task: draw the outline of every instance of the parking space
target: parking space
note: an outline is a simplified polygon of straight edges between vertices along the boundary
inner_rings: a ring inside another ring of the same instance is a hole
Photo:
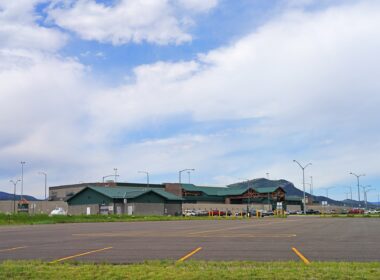
[[[40,259],[46,261],[67,261],[72,260],[98,262],[127,263],[158,259],[180,260],[186,257],[184,261],[188,259],[215,260],[252,260],[259,261],[292,260],[303,261],[296,251],[306,258],[311,261],[325,261],[329,260],[348,261],[380,261],[380,254],[378,248],[378,232],[380,232],[380,219],[372,219],[354,218],[348,219],[309,217],[290,217],[286,219],[267,217],[263,219],[228,220],[224,219],[206,220],[155,222],[103,223],[81,224],[66,224],[8,227],[0,227],[0,260],[15,259]]]

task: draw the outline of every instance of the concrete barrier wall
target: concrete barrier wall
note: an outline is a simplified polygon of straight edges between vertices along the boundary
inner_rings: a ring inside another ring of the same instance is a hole
[[[132,203],[129,205],[133,205],[133,214],[136,215],[164,215],[164,203]]]
[[[181,215],[182,209],[182,205],[178,203],[166,203],[165,205],[166,213],[164,214],[169,215],[173,215],[171,216],[177,215]]]
[[[58,207],[59,207],[63,208],[66,212],[68,210],[68,206],[66,202],[62,201],[30,201],[29,204],[29,213],[41,214],[42,213],[48,214],[54,209]],[[0,201],[0,212],[5,213],[13,213],[14,209],[13,205],[13,201]],[[17,205],[18,201],[16,201],[16,212],[17,210]]]
[[[99,214],[99,205],[97,204],[91,204],[87,205],[70,205],[68,208],[68,214],[71,215],[86,215],[87,213],[87,207],[90,207],[90,214],[92,215]]]

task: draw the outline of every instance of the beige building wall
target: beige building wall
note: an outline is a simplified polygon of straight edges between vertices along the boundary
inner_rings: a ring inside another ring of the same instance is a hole
[[[86,215],[87,213],[87,208],[90,208],[90,214],[92,215],[99,214],[99,205],[97,204],[90,204],[86,205],[72,205],[68,206],[68,214],[71,215]]]
[[[59,207],[63,208],[66,212],[68,210],[68,206],[66,202],[62,201],[30,201],[29,204],[29,213],[34,214],[41,214],[43,213],[48,214],[54,209],[58,207]],[[13,201],[0,201],[0,212],[5,213],[13,213],[14,208],[13,203]],[[17,205],[18,201],[16,201],[16,212],[17,210]]]

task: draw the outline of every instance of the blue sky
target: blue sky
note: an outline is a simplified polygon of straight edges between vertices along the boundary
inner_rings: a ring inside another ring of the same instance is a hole
[[[12,187],[8,180],[20,177],[20,161],[26,161],[24,192],[41,197],[43,192],[40,170],[48,173],[50,185],[99,180],[117,167],[122,181],[143,182],[145,177],[137,170],[149,170],[153,183],[177,181],[179,169],[195,168],[191,182],[206,185],[225,185],[243,178],[265,177],[268,171],[273,179],[286,179],[301,187],[302,172],[291,160],[296,159],[303,163],[312,162],[306,177],[314,176],[315,194],[325,194],[325,187],[335,187],[328,192],[332,198],[345,199],[348,186],[356,186],[356,180],[349,172],[366,173],[362,183],[376,188],[368,196],[375,201],[380,190],[380,175],[378,164],[380,141],[378,108],[380,104],[378,76],[380,63],[377,52],[380,46],[380,6],[377,1],[363,0],[338,1],[196,0],[128,0],[110,1],[72,0],[66,1],[26,0],[16,2],[0,1],[0,135],[0,191],[10,191]]]

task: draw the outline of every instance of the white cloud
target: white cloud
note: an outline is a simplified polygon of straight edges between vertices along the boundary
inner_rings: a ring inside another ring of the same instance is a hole
[[[14,161],[16,166],[21,159],[29,162],[30,177],[42,168],[48,168],[52,184],[101,179],[112,167],[118,167],[125,180],[131,181],[137,177],[137,169],[147,169],[157,176],[172,173],[175,181],[177,168],[196,168],[197,182],[206,184],[221,183],[221,179],[235,177],[264,177],[266,172],[271,172],[271,178],[285,178],[299,184],[300,172],[291,160],[313,161],[312,174],[318,187],[349,181],[348,171],[358,171],[378,176],[377,153],[380,141],[378,127],[380,95],[378,50],[380,46],[380,5],[369,0],[360,4],[341,6],[313,13],[293,10],[263,25],[260,29],[228,46],[200,55],[197,60],[172,63],[160,62],[137,67],[128,83],[112,88],[89,81],[90,72],[75,60],[23,50],[2,49],[0,56],[0,124],[0,164],[4,170]],[[136,129],[148,130],[178,119],[183,114],[197,122],[258,119],[238,127],[221,127],[218,132],[185,132],[171,131],[170,135],[162,135],[155,139],[141,137],[124,142],[122,138],[134,135]],[[104,10],[116,8],[103,6]]]
[[[177,0],[179,4],[180,5],[184,8],[188,10],[191,10],[197,12],[206,12],[217,6],[218,2],[218,0]]]
[[[67,37],[58,31],[50,28],[43,27],[35,23],[38,18],[34,11],[35,7],[38,3],[44,2],[44,0],[19,0],[17,1],[0,1],[0,48],[17,48],[48,51],[55,51],[62,47],[65,44]]]
[[[105,43],[111,43],[114,45],[119,45],[131,42],[138,43],[145,41],[150,43],[163,44],[180,44],[191,40],[191,35],[186,32],[188,25],[192,22],[191,18],[184,13],[180,18],[174,1],[162,0],[137,0],[133,1],[121,0],[110,6],[91,0],[82,0],[72,1],[57,1],[51,5],[49,11],[50,19],[60,26],[76,33],[82,38],[86,40],[94,40]],[[197,13],[207,11],[216,6],[217,1],[181,1],[179,6],[186,10],[191,10]]]

